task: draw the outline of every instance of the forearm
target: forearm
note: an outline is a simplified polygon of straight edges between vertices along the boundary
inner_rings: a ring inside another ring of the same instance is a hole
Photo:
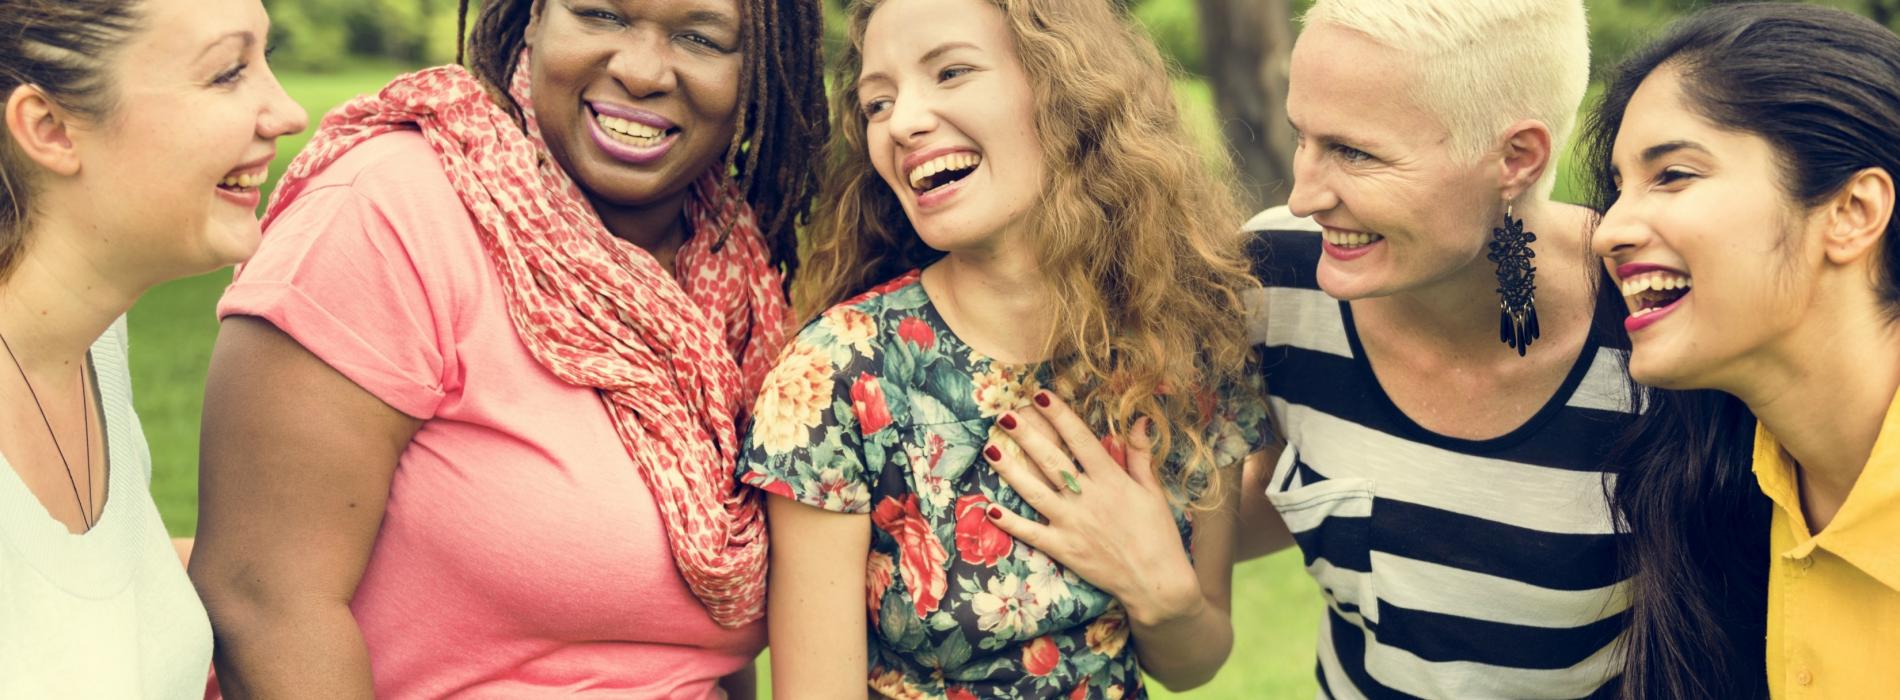
[[[347,603],[339,601],[285,601],[276,604],[207,592],[204,598],[216,639],[215,663],[224,698],[373,698],[373,688],[367,649]]]
[[[1202,604],[1188,614],[1164,621],[1145,621],[1130,613],[1131,634],[1141,666],[1148,674],[1171,690],[1179,692],[1203,685],[1214,677],[1231,652],[1234,636],[1229,614],[1210,601],[1203,600]]]

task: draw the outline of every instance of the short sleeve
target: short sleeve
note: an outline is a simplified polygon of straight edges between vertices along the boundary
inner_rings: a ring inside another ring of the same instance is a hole
[[[450,374],[453,342],[443,290],[429,290],[408,246],[381,207],[350,185],[327,185],[306,190],[272,222],[256,255],[241,268],[217,306],[219,319],[241,315],[265,319],[351,381],[402,413],[421,420],[431,418],[445,396],[445,377]]]
[[[850,307],[838,307],[817,319],[800,332],[765,381],[756,403],[737,474],[740,481],[770,493],[826,510],[855,514],[868,513],[881,464],[867,464],[866,439],[892,427],[891,409],[886,400],[869,338],[870,316]],[[839,332],[859,336],[841,340]]]

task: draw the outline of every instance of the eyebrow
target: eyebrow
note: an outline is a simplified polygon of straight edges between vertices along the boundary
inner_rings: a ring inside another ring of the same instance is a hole
[[[737,25],[737,20],[732,16],[726,13],[714,10],[697,10],[687,13],[687,24],[710,24],[725,27],[731,27]]]
[[[1709,153],[1708,149],[1695,142],[1686,140],[1675,140],[1651,146],[1643,150],[1639,158],[1641,163],[1649,163],[1681,150],[1694,150],[1705,154]]]
[[[944,54],[956,49],[980,49],[975,45],[969,42],[953,41],[941,44],[922,55],[918,60],[918,64],[927,64],[939,58]],[[856,82],[860,84],[873,80],[889,81],[889,77],[879,72],[860,76]]]
[[[242,47],[247,50],[257,42],[256,35],[246,30],[234,30],[218,37],[206,45],[197,58],[201,59],[219,46],[233,39],[242,40]]]

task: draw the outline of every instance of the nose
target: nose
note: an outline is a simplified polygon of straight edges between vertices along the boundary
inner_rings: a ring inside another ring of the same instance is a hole
[[[933,105],[923,95],[907,96],[899,95],[892,98],[892,102],[888,108],[889,112],[888,128],[892,138],[901,144],[910,145],[937,128],[940,121]]]
[[[669,42],[663,31],[657,30],[641,32],[621,50],[616,52],[609,61],[608,73],[626,89],[632,98],[644,98],[670,93],[678,87],[678,78]]]
[[[1315,149],[1302,145],[1295,149],[1293,161],[1293,186],[1289,195],[1288,204],[1290,212],[1296,216],[1307,217],[1336,208],[1339,204],[1339,199],[1326,180],[1325,169],[1314,154]]]
[[[258,136],[266,140],[273,140],[279,137],[302,132],[308,127],[308,113],[302,106],[289,96],[274,74],[269,74],[269,81],[265,103],[258,121]]]
[[[1636,211],[1637,206],[1629,200],[1619,198],[1600,218],[1591,235],[1591,249],[1597,256],[1608,259],[1627,255],[1638,250],[1649,240],[1651,233]]]

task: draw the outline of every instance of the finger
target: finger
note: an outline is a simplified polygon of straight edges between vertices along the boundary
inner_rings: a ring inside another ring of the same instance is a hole
[[[1005,450],[993,443],[984,447],[983,456],[1003,479],[1025,502],[1045,516],[1050,515],[1051,508],[1060,508],[1060,499],[1051,483],[1020,454]]]
[[[1024,517],[993,503],[986,508],[986,517],[1000,529],[1014,538],[1053,557],[1056,555],[1049,550],[1054,543],[1056,531],[1050,526]]]
[[[1084,470],[1096,476],[1122,471],[1123,463],[1115,458],[1104,446],[1104,440],[1062,399],[1049,390],[1039,390],[1033,397],[1037,413],[1052,426],[1076,461],[1080,462]]]
[[[1042,421],[1031,412],[1026,413],[1013,411],[1000,416],[997,423],[1014,439],[1035,466],[1042,472],[1048,483],[1077,496],[1083,491],[1083,476],[1069,453],[1046,423],[1039,429],[1032,424]]]
[[[1134,481],[1150,491],[1161,491],[1160,480],[1154,468],[1154,461],[1152,453],[1154,447],[1153,424],[1149,417],[1144,416],[1137,419],[1131,427],[1131,431],[1126,441],[1127,472]]]

